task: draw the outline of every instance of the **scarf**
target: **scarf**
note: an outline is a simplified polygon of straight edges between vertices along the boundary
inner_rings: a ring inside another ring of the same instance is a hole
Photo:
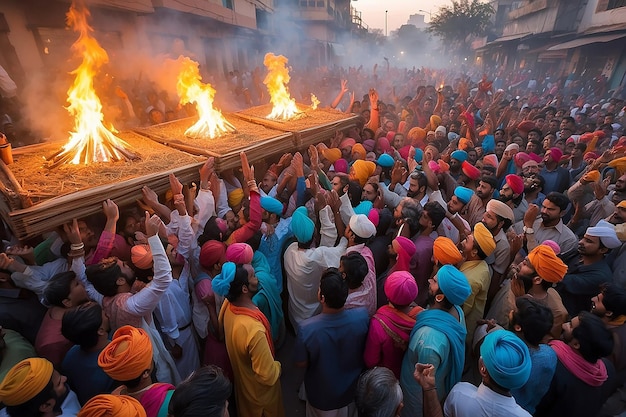
[[[174,391],[175,387],[166,383],[155,383],[138,399],[146,411],[147,417],[155,417],[159,416],[159,412],[165,404],[165,410],[167,410],[169,403],[169,399]]]
[[[548,343],[555,352],[559,360],[565,367],[569,371],[576,377],[592,387],[600,387],[608,378],[607,370],[604,362],[600,359],[595,363],[591,363],[587,361],[579,354],[567,344],[558,340],[553,340]]]
[[[415,323],[415,319],[389,305],[386,305],[379,308],[377,312],[373,316],[381,325],[386,334],[393,340],[395,346],[405,351],[406,351],[410,334]]]
[[[460,381],[464,366],[465,356],[465,340],[467,331],[464,325],[448,312],[436,309],[429,309],[418,314],[416,322],[410,337],[413,338],[415,332],[423,327],[428,327],[438,331],[446,335],[449,341],[451,349],[451,366],[450,375],[446,381],[446,391],[449,392],[456,383]],[[461,317],[463,313],[459,306],[454,306]]]
[[[280,291],[277,284],[276,279],[264,254],[258,251],[255,251],[252,263],[256,275],[259,282],[259,288],[257,293],[253,296],[252,301],[258,306],[262,306],[265,310],[264,314],[270,326],[272,339],[277,340],[279,336],[281,323],[284,318],[282,307],[282,301],[280,295]]]
[[[225,300],[224,303],[234,314],[246,315],[252,318],[261,322],[265,328],[265,335],[273,357],[275,354],[273,342],[271,334],[270,326],[268,321],[264,314],[258,309],[254,310],[244,307],[240,307],[236,306]]]

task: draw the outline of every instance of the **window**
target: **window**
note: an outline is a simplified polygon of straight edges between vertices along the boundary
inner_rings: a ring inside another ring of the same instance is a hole
[[[233,8],[233,4],[232,0],[222,0],[222,3],[223,7],[227,8],[232,10]]]

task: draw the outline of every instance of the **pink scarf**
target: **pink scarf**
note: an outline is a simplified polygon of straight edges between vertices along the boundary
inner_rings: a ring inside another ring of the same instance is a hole
[[[600,359],[595,363],[591,363],[587,361],[577,352],[564,342],[557,340],[552,340],[549,344],[555,352],[558,358],[565,367],[575,376],[590,386],[597,387],[602,385],[608,378],[607,370],[604,362]]]

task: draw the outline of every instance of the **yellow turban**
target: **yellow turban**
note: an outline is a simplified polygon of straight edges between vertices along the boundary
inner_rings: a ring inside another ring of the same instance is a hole
[[[423,128],[417,127],[415,127],[410,129],[407,135],[408,139],[412,142],[417,141],[421,141],[425,140],[427,133]]]
[[[132,397],[124,395],[100,394],[90,399],[82,408],[78,413],[76,417],[146,417],[146,411],[138,400]]]
[[[546,245],[539,245],[528,254],[528,258],[532,266],[540,277],[544,280],[553,283],[561,282],[568,268],[555,254],[553,249]]]
[[[624,174],[626,171],[626,157],[622,157],[613,160],[608,163],[608,166],[616,169],[620,175]]]
[[[584,181],[589,182],[597,182],[600,178],[601,174],[598,170],[594,170],[584,174],[581,179]]]
[[[491,255],[494,251],[496,247],[496,243],[492,234],[486,227],[484,224],[479,222],[474,227],[473,235],[478,245],[481,249],[487,256]]]
[[[376,168],[375,163],[368,161],[358,160],[353,163],[352,167],[353,179],[358,181],[362,187],[366,184],[369,178],[374,172]]]
[[[364,147],[361,143],[356,143],[356,144],[352,146],[352,148],[351,153],[354,159],[356,153],[359,155],[358,159],[364,159],[367,153],[367,152]]]
[[[32,399],[42,391],[49,383],[53,373],[53,364],[44,358],[30,358],[21,361],[11,368],[0,385],[0,401],[8,406],[17,406],[25,403]]]
[[[228,203],[231,208],[235,207],[241,203],[243,199],[244,195],[243,189],[239,188],[237,188],[228,193]]]
[[[325,158],[332,163],[336,162],[336,161],[342,157],[341,149],[337,148],[326,148],[321,150],[321,152],[324,158]]]
[[[438,262],[443,265],[455,265],[459,263],[463,260],[463,256],[457,247],[451,239],[446,237],[439,237],[435,239],[433,249],[433,255],[435,262]]]
[[[430,118],[430,127],[433,131],[434,130],[440,125],[441,125],[441,117],[437,115],[432,115]]]
[[[127,325],[120,328],[114,333],[113,340],[103,349],[98,358],[98,364],[106,374],[116,381],[128,381],[137,378],[146,370],[151,369],[153,357],[153,351],[150,339],[147,333],[142,329]]]

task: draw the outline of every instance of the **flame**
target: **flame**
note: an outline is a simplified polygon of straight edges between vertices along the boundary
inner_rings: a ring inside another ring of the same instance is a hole
[[[272,112],[266,117],[272,119],[278,119],[287,120],[295,116],[299,111],[296,105],[295,100],[291,98],[287,87],[290,79],[289,72],[287,66],[288,59],[281,55],[276,56],[272,53],[267,53],[264,58],[264,64],[268,69],[268,73],[264,80],[264,84],[266,84],[270,95],[270,100],[273,105]]]
[[[64,163],[81,164],[138,159],[137,155],[127,150],[128,144],[116,136],[103,125],[102,105],[93,87],[93,79],[100,67],[108,61],[108,56],[106,52],[91,35],[93,31],[87,21],[90,14],[84,5],[73,3],[67,14],[67,23],[74,31],[79,32],[79,39],[72,45],[72,49],[76,55],[82,57],[82,61],[78,68],[70,73],[76,76],[74,82],[68,91],[68,103],[67,110],[74,118],[74,131],[70,133],[70,138],[60,151],[47,160],[52,160],[52,167]]]
[[[320,102],[316,96],[314,95],[316,94],[311,93],[311,101],[312,103],[311,108],[315,111],[320,103]]]
[[[213,102],[216,91],[210,84],[205,84],[201,82],[202,77],[199,72],[199,64],[187,57],[180,56],[177,61],[180,66],[180,70],[177,82],[177,90],[181,104],[196,103],[199,119],[196,123],[186,130],[185,135],[194,138],[215,138],[225,133],[236,131],[235,127],[224,118],[220,111],[213,108]]]

